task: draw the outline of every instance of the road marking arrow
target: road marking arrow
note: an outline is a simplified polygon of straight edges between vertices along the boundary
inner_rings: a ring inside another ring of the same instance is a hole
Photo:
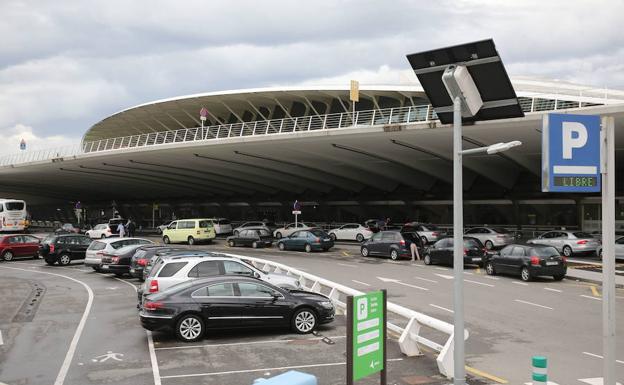
[[[429,291],[429,289],[418,286],[405,283],[404,283],[399,280],[390,278],[378,277],[376,277],[380,280],[384,282],[390,282],[416,289],[422,290],[425,291]]]
[[[454,278],[453,276],[442,274],[434,273],[434,275],[435,275],[442,278],[449,279],[449,280]]]

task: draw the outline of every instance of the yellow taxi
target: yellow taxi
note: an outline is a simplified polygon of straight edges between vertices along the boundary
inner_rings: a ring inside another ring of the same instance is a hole
[[[209,219],[182,219],[171,222],[163,231],[162,236],[163,241],[165,244],[174,243],[186,243],[192,245],[198,242],[211,242],[216,236],[215,230],[212,221]]]

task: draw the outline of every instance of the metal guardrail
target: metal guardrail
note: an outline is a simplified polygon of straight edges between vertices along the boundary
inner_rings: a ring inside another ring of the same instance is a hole
[[[393,303],[387,302],[387,309],[389,316],[388,329],[400,336],[398,342],[402,353],[408,356],[422,355],[419,345],[424,345],[438,352],[436,360],[439,372],[449,379],[453,377],[453,348],[454,330],[453,325]],[[303,287],[309,290],[327,295],[338,309],[344,314],[346,310],[346,296],[365,294],[359,291],[283,264],[259,258],[226,253],[224,254],[246,260],[262,270],[277,273],[284,273],[298,278]],[[446,336],[446,340],[442,343],[438,343],[423,335],[423,327],[431,329],[436,336]],[[465,340],[469,335],[469,331],[465,330]],[[398,321],[402,321],[405,325],[398,325]]]
[[[85,154],[186,142],[193,142],[217,139],[291,133],[333,129],[368,127],[393,124],[404,124],[437,120],[437,116],[431,105],[414,106],[357,111],[354,118],[352,112],[337,113],[324,115],[314,115],[218,125],[203,127],[197,127],[111,138],[54,148],[21,152],[0,157],[0,167],[40,161],[59,161]],[[592,105],[584,102],[539,98],[519,97],[520,105],[525,112],[543,111],[582,107]]]

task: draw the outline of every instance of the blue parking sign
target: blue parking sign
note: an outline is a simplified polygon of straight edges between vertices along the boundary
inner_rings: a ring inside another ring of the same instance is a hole
[[[547,114],[544,119],[542,130],[542,192],[597,192],[601,191],[600,161],[601,157],[600,139],[601,125],[600,115]]]

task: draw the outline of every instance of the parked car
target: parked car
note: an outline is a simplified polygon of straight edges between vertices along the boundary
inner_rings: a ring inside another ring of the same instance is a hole
[[[370,230],[371,232],[376,233],[384,229],[384,228],[386,224],[384,220],[376,219],[369,219],[364,222],[364,226]]]
[[[233,235],[237,236],[243,230],[249,228],[265,228],[269,233],[273,234],[273,231],[261,221],[252,221],[250,222],[246,222],[242,224],[233,230]]]
[[[234,235],[227,238],[227,242],[230,247],[242,246],[246,246],[254,248],[263,247],[268,247],[272,246],[273,238],[269,232],[269,231],[262,227],[260,228],[250,228],[240,231],[238,235]]]
[[[616,238],[615,243],[615,259],[624,259],[624,236]],[[602,243],[598,248],[596,252],[596,253],[602,260],[603,245],[602,247]],[[617,231],[616,234],[617,236]]]
[[[488,275],[503,274],[519,275],[523,281],[528,281],[537,276],[551,276],[557,281],[561,280],[565,277],[567,270],[567,262],[565,257],[560,255],[559,251],[555,248],[551,246],[527,245],[520,245],[515,244],[507,246],[501,250],[499,254],[494,254],[488,255],[485,265],[486,271]]]
[[[437,225],[414,222],[409,222],[404,224],[401,231],[406,232],[417,232],[420,236],[422,241],[425,245],[436,242],[440,239],[447,235],[446,233],[439,229]]]
[[[366,227],[360,224],[354,223],[348,223],[338,228],[332,229],[328,231],[329,234],[332,240],[354,240],[359,242],[363,242],[364,240],[368,239],[373,235],[373,231]]]
[[[215,232],[218,235],[224,234],[228,234],[232,233],[232,226],[230,221],[226,218],[210,218],[208,219],[212,221]]]
[[[53,265],[57,263],[62,266],[67,265],[73,260],[80,260],[85,259],[85,252],[93,240],[87,236],[75,234],[56,234],[47,236],[39,245],[38,255],[43,258],[48,265]]]
[[[492,250],[496,248],[501,248],[514,242],[515,238],[511,232],[503,228],[495,227],[475,227],[465,231],[464,234],[468,236],[476,238],[483,243],[487,250]]]
[[[108,223],[111,229],[111,231],[114,235],[118,235],[119,233],[117,229],[119,224],[126,225],[127,221],[126,219],[119,217],[115,217],[117,218],[113,218],[109,219]]]
[[[112,273],[119,277],[130,273],[130,268],[131,260],[137,249],[146,245],[146,243],[142,243],[127,245],[113,251],[104,252],[101,259],[100,271],[104,273]],[[154,243],[148,240],[148,244],[152,244]]]
[[[40,239],[31,235],[23,234],[16,234],[12,235],[0,235],[0,257],[6,261],[10,261],[17,257],[18,258],[24,257],[37,259]]]
[[[286,237],[299,230],[306,230],[317,227],[315,226],[317,225],[309,223],[299,222],[295,225],[294,221],[293,223],[286,224],[284,227],[278,228],[272,233],[277,240],[283,237]]]
[[[438,241],[426,250],[424,256],[424,262],[426,265],[437,264],[441,264],[450,266],[454,266],[454,238],[448,237]],[[487,252],[483,244],[476,238],[464,236],[463,239],[463,257],[464,265],[474,265],[483,266]]]
[[[289,275],[265,272],[237,258],[218,253],[204,252],[200,254],[187,254],[181,253],[159,258],[151,270],[141,289],[144,296],[152,293],[161,292],[177,284],[193,279],[225,275],[234,275],[254,277],[281,287],[292,289],[301,288],[298,278]]]
[[[60,227],[53,231],[57,234],[66,234],[70,233],[77,234],[81,232],[80,226],[75,224],[69,223],[65,223]]]
[[[129,273],[131,277],[137,278],[142,281],[144,280],[143,273],[150,260],[157,252],[166,250],[170,250],[175,249],[169,246],[155,245],[146,245],[138,248],[135,252],[130,261],[130,268]]]
[[[334,321],[335,309],[330,299],[322,294],[297,290],[285,290],[255,278],[226,276],[200,279],[176,286],[163,293],[148,295],[139,314],[142,326],[149,330],[173,330],[179,340],[186,342],[201,340],[207,329],[257,327],[289,327],[295,332],[303,334],[312,332],[317,326]]]
[[[383,231],[373,234],[371,238],[363,243],[360,248],[361,255],[365,257],[372,256],[379,256],[390,257],[393,261],[402,257],[411,258],[411,243],[415,243],[419,250],[419,254],[423,255],[423,247],[422,240],[418,233],[410,232],[403,233],[396,230]]]
[[[566,257],[570,257],[574,254],[593,254],[598,252],[601,242],[588,233],[579,231],[554,230],[542,234],[536,238],[529,239],[526,244],[551,246],[555,248]]]
[[[148,277],[153,266],[157,263],[159,259],[171,256],[180,255],[203,255],[206,253],[203,251],[195,251],[179,247],[168,246],[164,248],[153,253],[153,254],[149,259],[143,269],[143,281]]]
[[[207,219],[184,219],[182,220],[173,221],[163,232],[162,237],[164,244],[175,243],[186,243],[192,245],[198,242],[206,242],[210,243],[216,236],[214,228],[211,221]]]
[[[86,231],[84,234],[90,238],[95,239],[107,238],[112,236],[118,234],[117,232],[113,230],[109,224],[98,224],[91,229]]]
[[[267,220],[263,220],[262,222],[264,226],[268,228],[271,234],[273,234],[279,227],[275,222]]]
[[[162,224],[156,227],[156,230],[159,235],[162,235],[163,231],[174,221],[169,221],[169,222]]]
[[[117,250],[125,246],[139,244],[144,245],[154,243],[146,239],[138,238],[121,238],[113,237],[115,238],[110,238],[92,241],[85,254],[85,266],[91,267],[96,271],[101,271],[100,267],[102,260],[102,256],[105,254],[113,254]]]
[[[334,246],[334,242],[326,232],[320,229],[311,229],[309,230],[300,230],[293,233],[290,236],[281,238],[277,242],[277,246],[281,251],[288,250],[303,250],[307,252],[318,251],[326,251]]]

